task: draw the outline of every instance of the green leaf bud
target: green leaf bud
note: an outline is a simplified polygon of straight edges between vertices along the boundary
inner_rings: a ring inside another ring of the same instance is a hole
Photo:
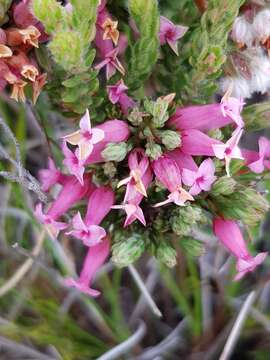
[[[128,265],[133,263],[141,256],[145,249],[145,244],[143,239],[141,235],[138,234],[134,234],[125,240],[120,241],[116,243],[112,246],[112,260],[115,264],[115,265],[119,267],[123,267],[128,266]]]
[[[196,257],[201,256],[204,252],[204,244],[198,240],[191,237],[184,237],[180,239],[180,245],[183,249],[188,255]]]
[[[215,197],[221,195],[229,195],[233,193],[235,191],[237,183],[232,177],[224,176],[220,178],[212,185],[211,194],[211,195]]]
[[[119,142],[121,143],[111,143],[107,144],[105,148],[102,152],[101,154],[105,161],[114,161],[118,162],[122,161],[126,157],[128,150],[128,144],[124,142]]]
[[[152,160],[156,160],[157,159],[162,155],[162,149],[160,145],[152,142],[147,142],[146,147],[146,155],[149,156]]]
[[[174,267],[177,263],[177,254],[174,248],[165,241],[161,241],[161,242],[158,246],[156,253],[156,257],[157,259],[168,267],[170,268]]]
[[[166,130],[158,132],[160,137],[161,137],[161,140],[165,147],[169,150],[173,150],[181,145],[181,137],[179,133],[175,131],[171,130]]]

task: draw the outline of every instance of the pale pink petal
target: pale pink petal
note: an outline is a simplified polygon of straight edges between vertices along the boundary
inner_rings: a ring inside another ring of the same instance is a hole
[[[102,129],[94,128],[92,130],[92,138],[91,140],[92,144],[95,144],[103,140],[105,136],[104,131]]]
[[[212,145],[215,156],[220,159],[224,159],[225,155],[225,150],[226,152],[227,146],[224,144],[214,144],[216,145]]]
[[[215,167],[214,163],[212,159],[209,158],[205,160],[200,164],[198,171],[198,174],[201,175],[211,176],[214,175],[215,171]]]
[[[75,230],[80,230],[87,231],[87,228],[83,220],[82,220],[80,212],[79,212],[73,217],[72,221],[72,225]]]
[[[210,191],[211,188],[213,183],[216,181],[217,177],[215,176],[207,176],[203,179],[205,180],[199,184],[200,188],[205,191]]]
[[[87,108],[86,111],[84,115],[81,119],[79,124],[80,128],[83,132],[90,132],[91,134],[91,122],[89,112]]]
[[[177,41],[173,40],[167,39],[167,42],[170,47],[177,56],[179,56],[178,50],[178,46]]]
[[[270,155],[270,142],[266,137],[262,136],[259,139],[258,144],[259,142],[259,152],[261,157],[269,157]]]
[[[193,185],[195,181],[197,176],[197,172],[192,171],[188,169],[183,169],[182,172],[182,180],[184,184],[188,186],[192,186]]]
[[[78,158],[79,162],[84,161],[89,157],[92,152],[94,147],[92,143],[88,141],[82,141],[79,143],[79,147]]]
[[[80,130],[76,131],[70,134],[63,137],[64,140],[69,143],[73,145],[78,145],[81,140],[82,140],[82,136]]]
[[[194,182],[194,183],[190,189],[189,192],[191,195],[195,195],[194,196],[199,194],[202,190],[200,186],[199,186],[197,182]]]

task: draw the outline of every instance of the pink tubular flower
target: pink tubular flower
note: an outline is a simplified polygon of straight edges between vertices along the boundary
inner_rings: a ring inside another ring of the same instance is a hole
[[[83,162],[78,159],[78,149],[77,149],[74,154],[68,147],[65,141],[64,141],[62,145],[62,151],[65,157],[63,161],[63,163],[67,168],[69,172],[77,178],[79,182],[83,185],[83,177],[85,169],[83,165]]]
[[[130,199],[129,193],[132,191],[136,191],[140,193],[147,198],[146,190],[142,180],[143,177],[150,165],[149,160],[145,153],[142,149],[135,149],[129,154],[128,162],[130,170],[130,175],[126,178],[122,180],[118,183],[118,187],[123,185],[127,185],[127,189],[125,199]]]
[[[212,138],[200,131],[195,129],[188,129],[190,130],[185,130],[181,132],[181,138],[182,142],[181,147],[180,146],[182,152],[188,154],[188,155],[201,156],[201,155],[206,156],[214,156],[213,146],[221,144],[221,142]]]
[[[117,47],[105,54],[105,59],[95,66],[95,70],[99,70],[105,66],[106,66],[106,76],[107,80],[110,79],[115,73],[117,69],[122,75],[125,75],[125,70],[117,57],[119,49]]]
[[[216,157],[220,159],[225,159],[226,169],[227,176],[230,176],[229,167],[231,159],[235,158],[236,159],[244,159],[242,155],[241,151],[238,145],[239,142],[243,132],[244,131],[239,128],[237,128],[233,133],[231,138],[224,144],[217,144],[213,145],[213,150],[215,154]]]
[[[91,195],[89,199],[87,212],[85,217],[83,221],[79,212],[78,212],[72,220],[73,230],[67,233],[83,241],[84,245],[89,246],[94,246],[102,241],[102,240],[106,235],[106,231],[101,227],[99,225],[103,219],[109,212],[114,202],[114,193],[110,188],[106,187],[100,187],[95,190]]]
[[[252,151],[248,150],[244,150],[242,151],[248,167],[255,173],[262,173],[266,166],[269,170],[270,168],[270,160],[266,159],[270,157],[270,142],[267,138],[262,136],[263,137],[260,137],[258,142],[259,148],[259,152]]]
[[[68,135],[64,136],[64,140],[69,143],[73,145],[78,145],[79,148],[78,157],[79,160],[85,160],[92,152],[95,144],[101,142],[104,138],[104,130],[96,128],[91,128],[91,123],[88,109],[87,108],[85,115],[81,118],[79,126],[80,126],[80,130]]]
[[[220,103],[216,103],[204,105],[190,106],[181,108],[177,108],[175,114],[169,119],[168,124],[176,129],[181,131],[185,130],[194,129],[202,131],[209,131],[209,130],[221,128],[233,122],[235,122],[239,127],[243,127],[244,124],[240,114],[242,110],[244,103],[238,99],[225,94]]]
[[[47,213],[45,215],[42,211],[42,205],[37,203],[35,214],[39,221],[45,225],[50,235],[55,239],[58,235],[59,231],[67,227],[67,225],[63,223],[57,221],[60,217],[66,213],[71,207],[83,198],[90,195],[95,188],[91,181],[91,177],[87,174],[84,179],[84,185],[81,185],[75,177],[69,177],[68,181],[64,184],[62,189],[59,194],[50,207]]]
[[[124,204],[112,206],[113,209],[121,209],[125,211],[127,215],[124,225],[124,227],[128,226],[137,219],[144,225],[146,225],[146,223],[142,209],[139,206],[144,196],[142,192],[146,191],[152,181],[153,175],[150,167],[147,163],[148,159],[146,158],[142,149],[136,149],[133,153],[129,158],[129,163],[130,169],[134,169],[137,170],[137,175],[135,175],[136,179],[133,178],[128,181],[127,188],[124,200]],[[141,171],[141,175],[138,178],[138,170]],[[141,192],[137,189],[142,190]],[[137,181],[137,186],[135,185]]]
[[[213,229],[215,234],[231,254],[237,258],[236,268],[238,272],[234,279],[239,280],[249,272],[254,271],[256,267],[262,263],[265,259],[267,255],[267,252],[260,253],[254,257],[251,256],[248,250],[239,227],[235,221],[229,220],[225,220],[220,218],[216,218],[213,222]]]
[[[164,205],[172,202],[179,206],[185,206],[185,202],[189,200],[194,200],[192,196],[188,192],[182,188],[181,175],[180,170],[177,165],[177,164],[174,160],[167,156],[163,156],[156,160],[152,164],[153,169],[156,177],[170,192],[168,199],[160,203],[154,205],[155,207]]]
[[[134,107],[135,103],[129,96],[125,93],[128,88],[124,83],[122,79],[119,81],[114,85],[107,86],[108,95],[110,100],[113,104],[119,103],[122,111],[126,116],[128,113],[128,109]]]
[[[57,221],[53,219],[53,217],[49,215],[43,213],[42,208],[42,204],[40,203],[39,202],[36,206],[35,210],[35,214],[37,218],[41,223],[45,225],[46,229],[50,235],[53,239],[57,238],[60,231],[66,229],[68,225],[66,223]]]
[[[177,108],[175,114],[168,120],[168,124],[173,127],[180,131],[182,130],[195,129],[202,131],[207,131],[223,127],[231,123],[232,119],[224,115],[221,108],[221,104],[217,103],[212,104],[191,106],[181,108]]]
[[[215,166],[213,161],[209,158],[202,162],[197,171],[193,171],[188,169],[183,169],[182,176],[183,183],[188,186],[191,186],[189,193],[192,195],[197,195],[202,191],[208,191],[210,190],[213,183],[216,179],[216,176],[214,176],[215,170]]]
[[[70,287],[73,287],[86,294],[93,297],[100,295],[100,291],[90,288],[95,275],[106,260],[109,254],[110,250],[110,241],[106,238],[96,245],[89,248],[84,261],[83,267],[78,280],[75,280],[71,278],[67,278],[65,281],[65,284]]]
[[[48,169],[43,169],[39,171],[39,178],[42,185],[42,190],[46,192],[49,191],[50,188],[57,183],[64,185],[68,180],[68,176],[63,174],[62,174],[60,170],[56,168],[54,161],[50,158],[49,157],[48,164]]]
[[[180,25],[176,25],[171,22],[170,20],[165,17],[161,16],[160,19],[160,27],[159,36],[160,44],[163,45],[168,42],[168,44],[178,57],[177,39],[178,40],[183,37],[188,29],[188,27]]]

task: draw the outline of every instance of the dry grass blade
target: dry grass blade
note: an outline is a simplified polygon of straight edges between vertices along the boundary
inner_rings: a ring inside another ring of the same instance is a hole
[[[5,282],[3,286],[1,287],[0,288],[0,297],[3,296],[13,289],[22,279],[25,275],[31,268],[34,263],[34,257],[37,257],[41,251],[45,236],[46,232],[44,228],[40,234],[38,238],[35,246],[33,250],[31,256],[32,254],[33,258],[28,258],[19,268],[9,280]]]
[[[228,360],[230,356],[233,351],[234,347],[240,336],[241,332],[244,322],[246,319],[257,296],[257,291],[253,290],[248,296],[243,304],[243,305],[237,317],[233,327],[229,336],[226,343],[222,353],[220,357],[220,360]]]
[[[137,345],[141,340],[144,336],[146,332],[146,325],[142,322],[141,322],[136,331],[136,332],[125,341],[120,344],[104,354],[96,360],[109,360],[120,359],[121,356],[125,354]]]

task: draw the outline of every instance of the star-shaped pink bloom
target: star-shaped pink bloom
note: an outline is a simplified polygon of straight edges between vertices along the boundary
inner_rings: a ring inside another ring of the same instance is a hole
[[[202,191],[208,191],[210,190],[213,183],[216,180],[216,176],[214,176],[215,170],[214,162],[209,158],[202,162],[197,171],[193,171],[185,168],[182,172],[182,180],[184,184],[191,187],[189,191],[190,195],[197,195]]]
[[[40,203],[39,202],[36,206],[35,210],[35,214],[40,223],[44,224],[46,229],[51,237],[54,239],[56,239],[57,238],[60,231],[65,229],[69,226],[66,223],[62,222],[56,221],[49,215],[43,213],[42,208],[42,204]]]
[[[171,22],[170,20],[165,17],[161,16],[160,19],[160,27],[159,36],[160,44],[163,45],[168,42],[168,44],[178,57],[177,39],[178,40],[183,37],[186,32],[188,29],[188,27],[180,25],[176,25]]]
[[[231,138],[224,144],[216,144],[212,145],[213,150],[216,157],[220,159],[225,159],[226,169],[227,176],[231,176],[230,175],[229,167],[231,159],[239,159],[243,160],[244,159],[241,151],[238,145],[239,142],[243,132],[243,130],[239,128],[237,128],[233,133]]]
[[[266,159],[270,157],[270,142],[267,138],[262,136],[263,137],[260,137],[258,142],[259,146],[259,154],[258,152],[256,157],[257,159],[253,161],[248,163],[248,166],[253,172],[258,173],[262,173],[266,166],[269,170],[270,168],[270,161]]]
[[[80,130],[68,135],[64,136],[64,140],[69,143],[73,145],[77,145],[79,148],[78,157],[79,161],[86,160],[88,156],[93,152],[94,145],[100,142],[104,139],[104,131],[101,129],[91,128],[91,124],[90,117],[88,109],[87,108],[85,115],[81,118],[79,126],[80,126]]]
[[[101,242],[102,240],[106,235],[106,231],[100,226],[92,224],[90,225],[86,225],[84,221],[82,220],[80,212],[79,212],[73,217],[72,222],[73,230],[70,231],[65,234],[70,235],[71,235],[83,241],[84,245],[89,246],[94,246]]]
[[[244,103],[242,99],[238,99],[234,97],[230,97],[229,94],[230,89],[229,91],[228,89],[228,93],[225,94],[221,101],[221,111],[224,117],[228,117],[232,119],[236,124],[240,128],[244,127],[244,122],[241,116],[241,112],[245,103]]]
[[[143,181],[143,177],[148,169],[150,165],[148,157],[147,157],[142,149],[136,149],[130,153],[128,160],[128,162],[130,170],[130,175],[126,178],[122,180],[118,183],[118,187],[120,187],[124,185],[128,185],[127,190],[128,191],[132,190],[131,187],[133,186],[137,192],[138,192],[144,196],[147,197],[146,189],[144,184]],[[131,197],[126,194],[125,199],[130,199]]]
[[[154,161],[152,165],[156,178],[170,191],[170,193],[165,201],[155,204],[154,207],[162,206],[169,203],[174,203],[179,206],[185,206],[187,201],[193,201],[194,199],[191,194],[182,187],[181,174],[180,170],[175,160],[171,158],[167,155],[165,155]]]
[[[124,227],[128,226],[130,224],[136,219],[138,219],[145,227],[146,223],[145,218],[142,210],[139,205],[131,204],[132,203],[128,203],[126,204],[120,205],[116,205],[112,206],[112,209],[121,209],[125,211],[127,215],[124,225]]]
[[[39,171],[39,178],[42,185],[42,190],[46,192],[55,184],[56,184],[61,176],[61,174],[60,170],[56,167],[54,162],[53,159],[49,158],[48,161],[48,167],[47,169],[43,169]]]
[[[110,79],[115,73],[117,69],[122,75],[125,75],[125,70],[124,68],[117,57],[119,50],[119,48],[117,47],[105,54],[105,59],[95,66],[95,70],[99,70],[105,66],[106,66],[106,76],[107,80]]]
[[[119,103],[123,113],[126,115],[128,112],[129,108],[131,108],[135,106],[135,102],[125,93],[128,89],[128,88],[124,83],[122,79],[115,84],[116,85],[111,85],[107,86],[107,88],[109,99],[113,104]]]
[[[74,154],[68,147],[65,141],[64,141],[62,145],[62,151],[65,157],[64,161],[63,159],[63,164],[67,167],[68,171],[77,178],[79,182],[83,185],[83,177],[85,169],[83,165],[83,162],[78,159],[78,150],[77,148]]]

